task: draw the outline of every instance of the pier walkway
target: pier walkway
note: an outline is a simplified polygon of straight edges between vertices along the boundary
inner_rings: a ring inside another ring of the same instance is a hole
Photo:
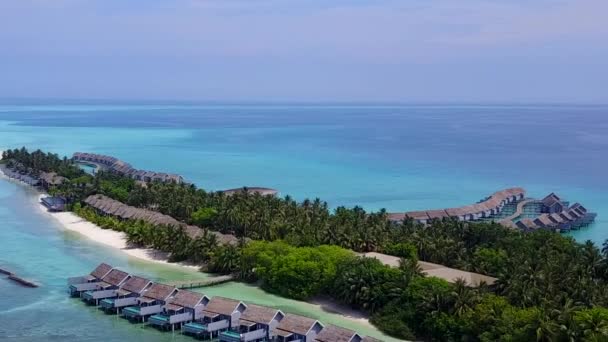
[[[225,275],[223,276],[219,276],[206,279],[198,280],[191,280],[170,282],[166,284],[172,286],[182,289],[201,288],[201,287],[210,286],[216,285],[228,282],[234,280],[234,276],[230,275]]]
[[[518,228],[513,221],[513,220],[522,215],[524,207],[525,206],[530,203],[534,201],[533,199],[526,199],[526,200],[519,202],[517,205],[516,211],[511,215],[505,218],[501,219],[498,223],[502,224],[502,225],[507,227],[516,229]]]

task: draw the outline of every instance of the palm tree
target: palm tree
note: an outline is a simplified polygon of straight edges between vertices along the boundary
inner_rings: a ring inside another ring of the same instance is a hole
[[[463,316],[466,313],[473,310],[474,306],[479,302],[479,297],[477,292],[469,287],[464,279],[458,278],[454,284],[453,289],[451,295],[453,302],[452,310],[455,315],[459,317]]]

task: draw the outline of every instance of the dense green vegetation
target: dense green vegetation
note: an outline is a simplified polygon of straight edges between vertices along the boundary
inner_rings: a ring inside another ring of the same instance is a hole
[[[169,252],[173,260],[188,260],[205,263],[209,271],[238,274],[245,281],[258,281],[266,290],[291,298],[306,299],[316,296],[326,296],[370,313],[374,324],[386,332],[397,337],[449,341],[608,341],[608,242],[601,250],[590,242],[581,244],[568,237],[542,231],[526,234],[491,223],[465,223],[447,219],[422,226],[410,220],[392,224],[384,211],[369,213],[358,207],[330,209],[320,200],[297,202],[289,197],[278,198],[241,192],[230,196],[208,192],[190,185],[152,183],[142,186],[127,178],[104,173],[89,176],[76,171],[70,162],[55,155],[39,152],[29,153],[23,149],[6,152],[4,158],[33,172],[55,171],[71,180],[53,191],[77,203],[90,194],[100,193],[134,206],[158,211],[199,227],[205,232],[218,231],[252,239],[249,243],[236,246],[219,246],[211,233],[193,240],[176,227],[157,227],[134,221],[122,221],[99,215],[89,208],[75,204],[72,210],[101,226],[126,232],[131,243]],[[419,259],[499,277],[496,287],[469,288],[462,282],[451,284],[435,278],[424,277],[416,265]],[[403,258],[399,268],[390,268],[373,259],[357,257],[353,252],[379,251]]]

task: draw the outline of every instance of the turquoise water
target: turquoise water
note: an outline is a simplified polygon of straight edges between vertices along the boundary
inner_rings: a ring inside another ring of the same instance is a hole
[[[81,151],[110,154],[121,158],[140,168],[180,173],[187,179],[206,189],[215,190],[249,185],[272,187],[300,199],[317,196],[329,202],[331,206],[360,204],[367,209],[387,208],[390,212],[462,205],[476,201],[497,189],[509,186],[523,186],[535,197],[554,191],[571,201],[579,201],[598,214],[597,222],[588,228],[572,233],[577,239],[601,243],[608,237],[608,182],[605,176],[608,160],[608,106],[352,106],[170,105],[32,105],[0,106],[0,149],[28,146],[65,154]],[[99,340],[104,332],[111,335],[108,340],[145,337],[150,340],[167,340],[171,337],[106,317],[67,299],[63,291],[66,277],[86,273],[101,259],[160,280],[198,276],[130,259],[72,234],[60,231],[44,216],[31,214],[31,194],[10,183],[0,180],[0,261],[26,276],[40,281],[44,286],[37,290],[21,289],[0,279],[0,337],[17,335],[16,340],[46,340],[47,333],[59,340]],[[326,321],[354,327],[352,323],[313,306],[268,295],[258,289],[239,284],[226,284],[208,291],[215,294],[235,297],[318,317]],[[373,329],[362,326],[357,330],[374,333]],[[25,320],[14,313],[28,315]]]
[[[25,278],[35,281],[41,287],[34,289],[21,287],[0,277],[0,340],[8,339],[12,341],[47,341],[51,340],[70,341],[122,341],[130,339],[152,341],[193,341],[179,334],[163,333],[151,328],[143,328],[137,324],[132,324],[113,315],[106,315],[92,307],[88,307],[76,299],[70,299],[66,291],[68,277],[88,274],[99,262],[104,261],[133,273],[142,275],[158,281],[197,279],[206,278],[205,274],[176,267],[145,262],[91,241],[76,233],[63,230],[36,208],[37,193],[21,185],[2,180],[0,184],[0,240],[2,244],[0,251],[0,265]],[[251,286],[235,283],[231,283],[199,291],[210,294],[237,298],[247,302],[277,307],[286,312],[301,314],[360,331],[365,334],[375,336],[387,341],[397,341],[384,336],[371,326],[354,322],[309,304],[277,297]]]

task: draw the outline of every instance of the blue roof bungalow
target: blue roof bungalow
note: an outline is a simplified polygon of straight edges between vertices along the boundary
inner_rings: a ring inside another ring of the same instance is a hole
[[[213,338],[220,335],[220,332],[229,330],[233,327],[237,327],[240,317],[247,307],[243,302],[222,297],[213,297],[206,306],[203,312],[203,318],[194,322],[187,323],[181,328],[184,334],[205,338]]]
[[[133,320],[145,322],[146,319],[151,316],[162,312],[164,307],[170,299],[173,296],[178,292],[177,288],[172,286],[157,283],[153,283],[142,295],[136,299],[137,305],[124,308],[122,312],[124,317],[130,320]]]
[[[95,283],[95,289],[89,290],[82,292],[81,297],[85,302],[92,304],[98,305],[101,299],[114,297],[116,294],[116,292],[123,283],[129,279],[130,275],[123,271],[116,269],[112,269],[109,273],[102,278],[101,281]]]
[[[354,331],[333,325],[326,325],[317,336],[315,341],[320,342],[362,342],[364,338]]]
[[[68,291],[72,297],[79,297],[83,291],[94,290],[96,287],[96,283],[100,281],[106,275],[112,270],[112,266],[102,263],[96,267],[89,275],[77,277],[73,277],[68,279]]]
[[[297,315],[287,314],[281,321],[277,327],[274,341],[279,342],[313,342],[324,328],[324,326],[319,321],[306,317]]]
[[[42,197],[41,202],[49,211],[54,212],[60,212],[65,210],[66,202],[63,198],[57,197],[47,196],[49,197]]]
[[[176,324],[180,325],[194,320],[203,318],[203,311],[209,302],[209,298],[203,294],[180,289],[169,301],[163,308],[163,312],[151,316],[148,321],[150,325],[153,325],[163,329],[168,329],[170,326],[173,331]]]
[[[241,316],[238,327],[235,329],[222,332],[219,336],[219,341],[228,342],[264,341],[268,341],[272,339],[275,330],[278,325],[285,316],[285,314],[279,310],[267,307],[250,304]]]
[[[131,276],[127,281],[123,283],[119,289],[115,291],[115,295],[101,300],[100,305],[101,309],[107,312],[113,312],[114,310],[118,313],[124,307],[137,305],[137,298],[147,289],[153,284],[150,280],[136,276]]]

